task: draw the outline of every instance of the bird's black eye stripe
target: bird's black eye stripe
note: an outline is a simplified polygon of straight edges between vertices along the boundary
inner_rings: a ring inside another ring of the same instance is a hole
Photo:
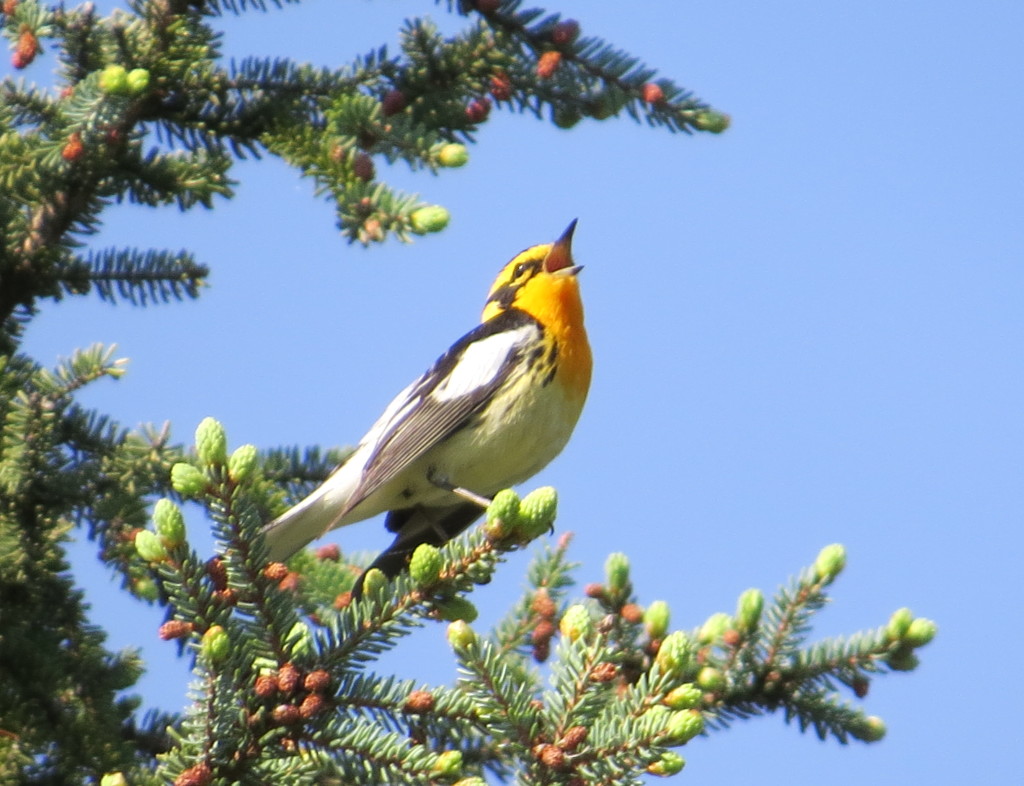
[[[531,275],[539,271],[540,261],[536,260],[519,263],[515,268],[513,274],[513,281],[525,276],[528,272]]]
[[[541,269],[542,260],[531,260],[517,263],[503,285],[496,289],[491,295],[488,302],[499,304],[504,309],[510,307],[515,300],[516,294],[521,287]]]

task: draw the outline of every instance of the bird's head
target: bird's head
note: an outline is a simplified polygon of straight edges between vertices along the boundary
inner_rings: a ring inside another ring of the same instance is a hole
[[[573,220],[556,242],[533,246],[521,252],[505,265],[492,285],[481,321],[486,321],[511,308],[516,308],[527,312],[544,322],[546,315],[566,307],[578,312],[578,319],[582,321],[582,315],[577,276],[582,267],[574,264],[571,245],[577,221]]]

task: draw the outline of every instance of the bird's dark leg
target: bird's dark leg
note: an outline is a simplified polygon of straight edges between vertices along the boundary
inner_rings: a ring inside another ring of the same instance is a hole
[[[440,488],[455,494],[483,508],[487,508],[491,503],[491,499],[470,490],[452,484],[446,479],[438,475],[432,470],[427,474],[427,479],[433,484]]]

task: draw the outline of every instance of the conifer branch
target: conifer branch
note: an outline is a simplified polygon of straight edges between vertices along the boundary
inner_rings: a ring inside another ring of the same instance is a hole
[[[193,256],[189,252],[141,251],[133,249],[108,249],[100,251],[91,251],[84,257],[75,255],[56,267],[54,277],[65,292],[76,294],[85,293],[94,287],[101,300],[113,303],[122,298],[134,305],[180,301],[186,297],[196,298],[209,273],[208,267],[196,263]]]

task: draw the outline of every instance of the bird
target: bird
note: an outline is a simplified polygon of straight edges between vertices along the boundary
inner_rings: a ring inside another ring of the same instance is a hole
[[[451,345],[430,368],[395,397],[351,453],[313,492],[266,525],[263,531],[270,561],[283,561],[330,530],[386,513],[385,528],[395,534],[394,542],[370,564],[388,576],[398,576],[419,544],[441,545],[459,534],[483,514],[490,496],[523,482],[549,464],[567,444],[580,416],[589,391],[593,358],[585,329],[578,277],[582,269],[571,256],[575,219],[555,242],[532,246],[516,255],[504,266],[490,288],[479,324]],[[352,591],[357,598],[361,593],[365,570]]]

